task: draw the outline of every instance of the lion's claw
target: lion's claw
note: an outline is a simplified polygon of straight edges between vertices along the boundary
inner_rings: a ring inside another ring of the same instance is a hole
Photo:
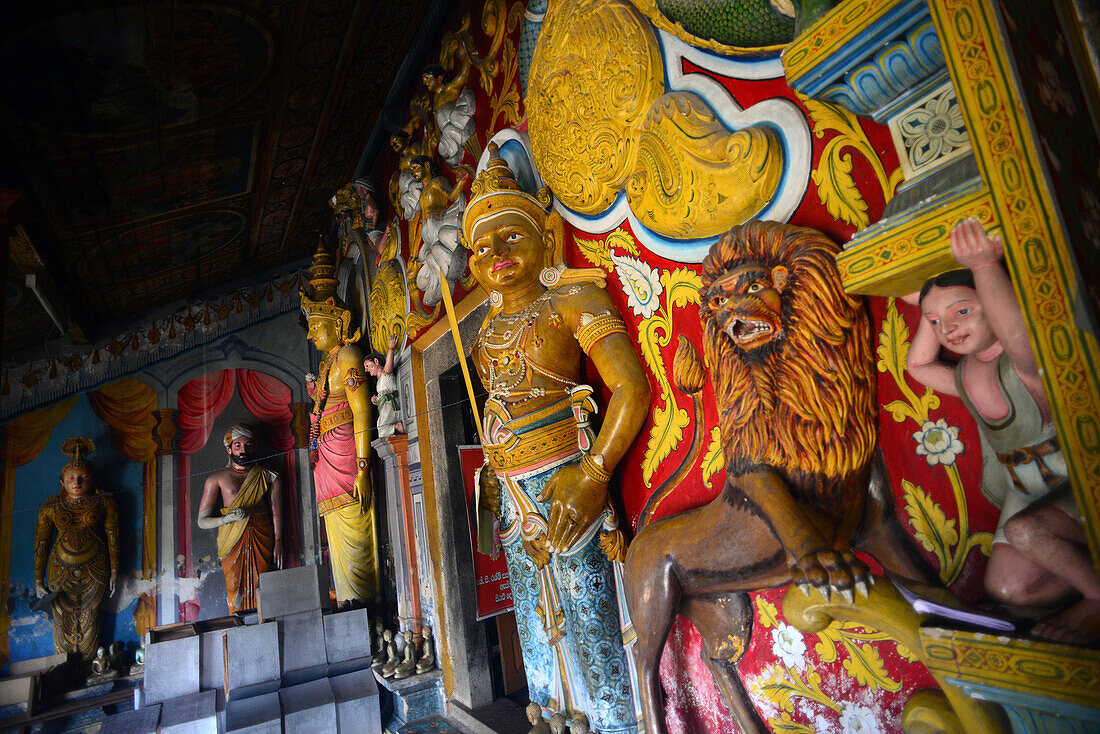
[[[821,593],[826,602],[830,601],[834,591],[849,604],[854,604],[856,589],[866,597],[869,592],[869,587],[873,580],[865,564],[848,551],[821,550],[804,555],[792,566],[792,581],[805,592],[810,585]]]

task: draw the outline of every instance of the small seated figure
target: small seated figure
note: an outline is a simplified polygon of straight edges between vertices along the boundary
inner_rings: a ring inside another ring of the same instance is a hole
[[[530,702],[526,708],[526,715],[532,727],[527,734],[549,734],[550,730],[550,726],[542,716],[542,710],[538,703]]]
[[[91,662],[91,669],[92,675],[87,678],[86,685],[91,686],[100,684],[111,680],[117,677],[118,673],[112,666],[106,648],[101,646],[97,650],[95,658]]]
[[[984,580],[986,592],[994,600],[1033,618],[1055,609],[1057,613],[1033,626],[1031,636],[1059,642],[1088,645],[1100,641],[1100,578],[1091,563],[1080,513],[1071,491],[1065,463],[1035,355],[1029,342],[1026,324],[1006,270],[1001,264],[1004,249],[999,238],[991,239],[975,218],[960,222],[950,234],[951,252],[963,269],[949,272],[927,282],[919,293],[919,303],[923,317],[908,353],[908,370],[915,379],[938,392],[961,398],[977,423],[982,440],[984,464],[982,490],[1002,510]],[[940,359],[941,346],[963,356],[956,366]]]
[[[384,625],[381,619],[377,619],[375,625],[375,652],[372,663],[372,667],[380,667],[384,665],[388,657],[387,650],[387,639],[385,635]]]
[[[549,729],[552,734],[566,734],[566,719],[564,715],[560,713],[556,713],[551,716],[549,723]]]
[[[129,670],[129,675],[143,675],[144,671],[144,661],[145,649],[143,643],[138,646],[135,652],[135,661]]]
[[[378,412],[376,424],[378,437],[382,438],[405,433],[401,418],[399,396],[396,379],[393,374],[393,355],[397,340],[395,336],[391,334],[388,339],[388,348],[384,356],[375,352],[367,356],[364,361],[364,369],[376,379],[376,393],[370,401],[377,406]]]
[[[417,647],[414,641],[414,636],[412,630],[406,630],[404,634],[405,645],[403,662],[396,666],[394,674],[394,679],[402,679],[410,676],[415,672],[417,656]]]
[[[399,657],[393,631],[387,629],[383,633],[386,645],[387,659],[381,670],[381,672],[384,678],[392,678],[399,663]]]
[[[435,668],[435,663],[432,634],[432,630],[430,626],[425,626],[423,629],[422,649],[421,654],[417,662],[415,672],[418,674],[430,671]]]

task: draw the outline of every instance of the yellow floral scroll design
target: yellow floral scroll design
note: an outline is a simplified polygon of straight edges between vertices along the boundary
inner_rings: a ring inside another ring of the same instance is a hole
[[[641,317],[638,339],[642,358],[659,385],[660,392],[651,415],[650,437],[642,460],[642,476],[646,486],[650,487],[657,468],[683,440],[683,433],[690,421],[688,411],[678,405],[669,377],[669,370],[661,350],[668,346],[674,331],[672,309],[700,303],[698,291],[702,284],[700,276],[688,268],[658,271],[639,259],[637,244],[628,232],[619,227],[602,240],[574,239],[581,253],[591,263],[617,276],[634,314]],[[616,248],[630,254],[616,253]],[[722,457],[719,446],[718,461]]]
[[[722,469],[724,465],[724,457],[719,427],[714,426],[711,431],[711,439],[701,464],[702,476],[704,484],[709,488],[712,486],[711,481],[711,477]]]
[[[938,463],[946,474],[952,490],[957,519],[948,519],[948,513],[919,486],[906,480],[902,481],[905,510],[913,526],[915,539],[938,560],[941,580],[948,586],[957,579],[971,550],[978,547],[986,556],[991,553],[992,534],[988,532],[970,533],[967,500],[957,466],[953,464]],[[903,397],[884,406],[895,422],[902,423],[911,419],[919,429],[930,423],[931,412],[940,406],[940,398],[928,387],[920,397],[912,390],[904,375],[910,337],[909,329],[896,307],[895,299],[891,297],[879,337],[877,370],[891,375]]]
[[[482,65],[481,84],[490,100],[490,119],[486,129],[490,138],[497,129],[497,121],[503,114],[505,127],[518,125],[520,121],[519,109],[521,98],[518,82],[518,56],[516,44],[512,39],[524,16],[525,6],[523,2],[516,2],[509,7],[504,0],[488,0],[483,9],[481,23],[483,31],[493,40],[487,58]],[[494,87],[498,74],[502,80],[501,88],[494,94]]]
[[[881,642],[893,643],[901,657],[914,660],[910,651],[881,632],[857,624],[834,621],[816,635],[819,641],[813,646],[820,663],[827,664],[836,662],[840,648],[847,653],[842,663],[844,670],[861,686],[895,692],[901,690],[902,682],[889,677],[879,651],[870,643]],[[821,689],[821,676],[814,670],[817,666],[807,661],[805,665],[793,666],[779,659],[764,674],[757,685],[759,692],[781,709],[781,716],[767,721],[774,732],[794,732],[813,731],[810,727],[792,720],[790,714],[794,712],[794,698],[810,699],[840,714],[843,708]],[[779,621],[776,606],[761,596],[757,596],[756,605],[761,626],[766,629],[776,629],[787,626]]]
[[[839,106],[799,96],[799,100],[806,108],[813,122],[814,136],[822,139],[828,130],[839,133],[825,144],[817,165],[811,173],[811,177],[818,189],[818,195],[830,215],[855,226],[858,231],[870,223],[868,208],[852,175],[853,164],[852,149],[862,155],[870,165],[882,190],[884,198],[888,202],[903,177],[900,167],[888,175],[882,163],[855,115]]]

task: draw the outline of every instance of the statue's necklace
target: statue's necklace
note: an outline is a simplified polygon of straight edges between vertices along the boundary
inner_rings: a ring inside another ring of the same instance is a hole
[[[490,394],[507,402],[513,397],[513,393],[523,392],[528,399],[544,392],[543,388],[519,389],[528,378],[533,366],[525,352],[529,332],[536,326],[542,305],[550,300],[552,292],[547,290],[521,311],[511,314],[498,313],[490,322],[481,340],[482,346],[496,354],[489,354],[489,374]],[[541,340],[536,331],[533,341],[536,347]],[[499,334],[496,329],[498,323],[505,327]]]

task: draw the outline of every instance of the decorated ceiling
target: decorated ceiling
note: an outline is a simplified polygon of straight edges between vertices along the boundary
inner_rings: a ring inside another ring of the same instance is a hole
[[[39,271],[38,282],[71,337],[93,339],[105,336],[104,327],[181,299],[196,298],[309,255],[331,215],[326,198],[350,178],[387,93],[425,15],[429,0],[245,0],[229,2],[51,2],[6,2],[0,52],[0,225],[25,227],[9,252],[5,270],[3,353],[5,357],[61,334],[24,283],[26,272]]]

